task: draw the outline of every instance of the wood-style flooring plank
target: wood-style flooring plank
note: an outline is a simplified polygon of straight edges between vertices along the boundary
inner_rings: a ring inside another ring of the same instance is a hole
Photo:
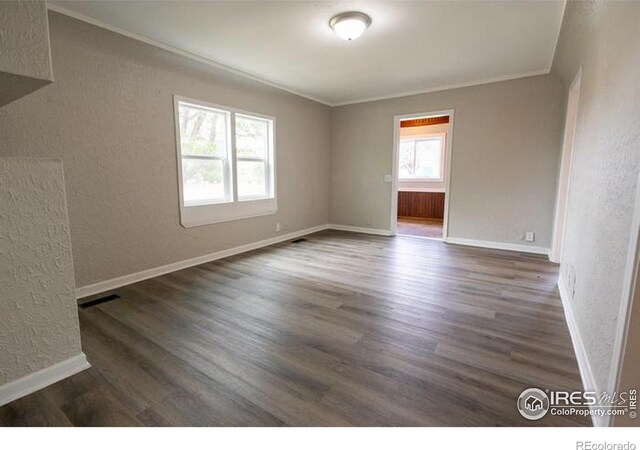
[[[400,237],[391,238],[325,230],[296,243],[287,242],[197,266],[114,290],[121,298],[79,310],[83,348],[93,368],[0,408],[0,426],[498,426],[589,426],[588,418],[548,416],[537,422],[526,421],[516,410],[516,399],[524,388],[581,389],[579,373],[556,287],[557,267],[538,255],[449,245],[439,241]]]

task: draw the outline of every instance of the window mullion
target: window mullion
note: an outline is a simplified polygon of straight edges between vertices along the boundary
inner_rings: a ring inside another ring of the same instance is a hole
[[[440,155],[439,178],[444,181],[444,172],[445,156],[444,152],[445,144],[444,139],[440,138],[441,139],[438,139],[440,143]]]
[[[217,156],[199,155],[195,155],[183,154],[180,156],[184,159],[205,160],[217,160],[219,161],[225,159],[222,157]]]
[[[267,160],[263,158],[251,157],[237,157],[237,160],[240,161],[255,162],[259,162],[266,163],[267,161]]]
[[[414,138],[413,143],[413,176],[416,177],[417,177],[416,156],[416,150],[417,148],[416,141]]]
[[[237,163],[236,134],[235,113],[231,111],[230,116],[230,131],[231,153],[230,161],[229,161],[231,184],[230,182],[231,190],[231,199],[234,203],[238,201],[238,188]]]
[[[273,132],[271,124],[267,124],[267,132],[265,138],[264,146],[266,154],[262,156],[265,158],[264,169],[265,189],[265,193],[269,198],[272,194],[271,167],[271,147],[272,137],[271,133]]]

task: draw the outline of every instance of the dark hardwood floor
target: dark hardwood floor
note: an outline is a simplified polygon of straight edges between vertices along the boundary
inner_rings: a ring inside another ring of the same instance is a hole
[[[195,267],[114,290],[121,298],[80,310],[83,347],[93,368],[0,408],[0,424],[7,426],[144,426],[344,426],[541,426],[590,425],[586,418],[547,416],[535,423],[522,418],[516,408],[516,398],[526,387],[581,389],[579,374],[555,284],[558,270],[542,256],[456,246],[436,241],[398,237],[388,238],[327,230],[307,237],[302,243],[285,243]]]
[[[397,224],[397,234],[421,237],[426,237],[430,238],[441,239],[443,235],[443,220],[441,219],[420,218],[414,217],[398,217]]]

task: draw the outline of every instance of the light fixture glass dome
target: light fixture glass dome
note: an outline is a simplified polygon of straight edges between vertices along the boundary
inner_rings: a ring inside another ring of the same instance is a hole
[[[346,12],[337,15],[332,18],[329,23],[331,27],[341,39],[348,41],[354,40],[361,36],[362,34],[371,23],[371,18],[366,14],[359,12]]]

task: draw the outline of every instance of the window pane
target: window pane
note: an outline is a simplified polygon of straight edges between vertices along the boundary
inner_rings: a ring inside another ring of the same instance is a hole
[[[244,116],[240,115],[236,115],[236,146],[237,156],[241,158],[255,158],[266,159],[268,150],[268,121],[261,119]]]
[[[400,140],[399,157],[399,178],[410,178],[414,177],[414,140]]]
[[[208,202],[224,200],[225,198],[223,168],[223,163],[221,160],[203,159],[192,159],[182,158],[183,195],[185,205],[204,204]]]
[[[243,161],[239,160],[237,163],[238,179],[238,197],[267,196],[265,173],[265,162]]]
[[[416,141],[416,150],[415,177],[420,178],[432,178],[439,179],[441,176],[441,156],[442,138],[433,138],[435,139],[422,140]]]
[[[180,129],[181,151],[183,155],[200,155],[225,157],[227,152],[227,120],[228,114],[224,112],[190,105],[183,103],[179,103],[179,121]]]

